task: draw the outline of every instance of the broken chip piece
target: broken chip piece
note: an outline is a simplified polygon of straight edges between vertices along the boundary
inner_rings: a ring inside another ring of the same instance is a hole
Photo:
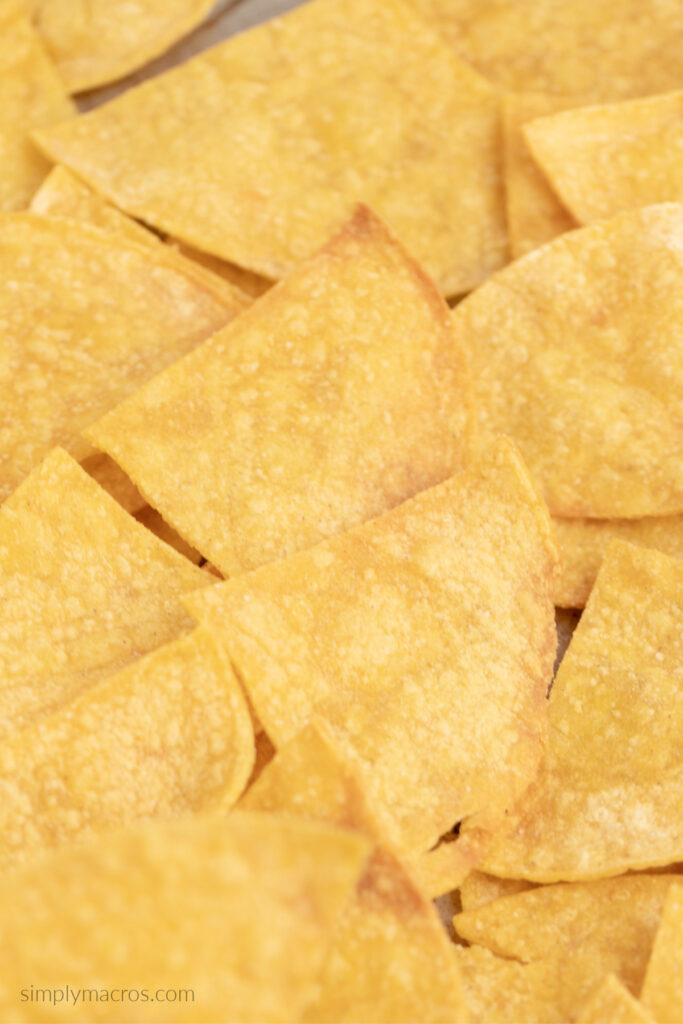
[[[432,284],[373,213],[361,207],[350,223],[320,253],[187,358],[179,361],[89,429],[86,435],[118,462],[169,524],[228,577],[291,554],[379,514],[456,471],[463,463],[469,440],[469,382],[460,348],[454,343],[449,309]]]
[[[609,546],[593,591],[554,681],[549,702],[550,742],[537,776],[514,814],[512,831],[484,859],[481,868],[493,874],[545,882],[593,878],[672,863],[683,857],[683,811],[679,791],[683,705],[683,561],[615,540]]]
[[[149,817],[175,817],[185,812],[233,806],[247,783],[254,761],[254,735],[246,700],[224,651],[202,628],[162,647],[93,686],[63,709],[15,735],[5,736],[0,757],[0,863],[3,867],[35,855],[45,849]]]
[[[216,596],[189,595],[186,602],[194,617],[219,631],[262,725],[278,748],[317,714],[331,722],[337,739],[362,773],[369,799],[393,817],[402,853],[411,858],[429,850],[443,833],[465,818],[450,867],[458,885],[494,826],[498,828],[535,773],[545,740],[546,698],[555,650],[555,625],[550,596],[555,560],[547,515],[512,444],[500,440],[477,465],[378,518],[300,554],[212,588]]]
[[[0,1014],[4,1020],[45,1022],[45,1003],[35,990],[64,990],[65,982],[83,998],[54,1000],[50,1008],[51,1021],[82,1022],[131,1020],[194,1024],[230,1019],[249,1024],[292,1024],[314,994],[314,985],[340,912],[352,895],[369,853],[369,843],[358,834],[291,818],[235,812],[228,818],[216,815],[140,825],[60,849],[2,875],[0,901],[5,907],[0,924]],[[122,997],[121,990],[138,992],[138,1000]],[[185,997],[167,1000],[168,990]],[[163,993],[163,1002],[150,996]]]
[[[449,296],[469,291],[505,262],[507,246],[503,204],[499,101],[496,91],[457,57],[429,25],[400,0],[314,0],[274,21],[237,36],[75,120],[40,135],[38,142],[53,161],[64,163],[122,209],[191,246],[276,280],[288,274],[347,220],[359,199],[375,208]]]
[[[678,92],[612,104],[565,111],[533,121],[524,127],[523,132],[534,158],[564,205],[581,224],[612,217],[631,209],[670,201],[683,203],[683,92]]]
[[[4,610],[0,627],[0,662],[3,685],[0,695],[0,735],[7,736],[66,704],[90,685],[191,628],[192,622],[179,603],[180,594],[210,585],[212,578],[155,537],[119,506],[63,451],[55,450],[0,508],[0,599]]]
[[[567,517],[632,518],[683,512],[683,338],[679,327],[683,312],[683,205],[667,204],[642,209],[567,234],[514,262],[461,302],[452,314],[459,342],[466,348],[471,368],[479,430],[483,436],[507,433],[517,442],[528,467],[554,515]]]

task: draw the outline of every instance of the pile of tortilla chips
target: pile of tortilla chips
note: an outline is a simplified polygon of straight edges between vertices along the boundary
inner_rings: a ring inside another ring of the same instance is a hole
[[[251,0],[214,9],[208,0],[0,0],[0,1022],[244,1024],[681,1024],[683,1012],[683,13],[679,0],[313,0],[237,36]],[[195,57],[147,65],[203,23],[186,47]]]

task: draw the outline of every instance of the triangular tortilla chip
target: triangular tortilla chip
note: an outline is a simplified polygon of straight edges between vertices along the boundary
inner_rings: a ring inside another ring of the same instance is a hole
[[[58,165],[51,172],[33,197],[30,206],[31,211],[40,214],[82,220],[116,233],[124,234],[141,243],[161,244],[160,237],[137,221],[123,213],[79,179],[66,168]],[[272,282],[219,259],[169,240],[169,244],[173,245],[183,256],[200,264],[211,273],[223,278],[244,296],[258,296],[272,286]]]
[[[312,1024],[345,1024],[349,1021],[426,1022],[459,1021],[463,1016],[462,984],[448,939],[433,906],[421,893],[384,838],[382,823],[367,803],[361,781],[341,757],[323,723],[307,725],[294,739],[284,745],[240,803],[242,809],[286,813],[356,830],[373,841],[374,851],[353,897],[340,917],[318,984],[318,993],[302,1018]]]
[[[518,443],[530,471],[541,489],[553,514],[567,517],[630,518],[683,512],[683,334],[679,328],[683,313],[683,205],[667,204],[636,211],[565,235],[508,266],[461,303],[452,313],[459,342],[468,348],[481,434],[507,433]]]
[[[231,320],[244,304],[227,285],[160,244],[151,247],[82,223],[19,213],[0,217],[0,317],[5,325],[0,342],[3,376],[0,391],[0,501],[7,496],[57,443],[66,447],[79,459],[92,450],[78,435],[80,431],[162,369]]]
[[[454,946],[452,953],[462,973],[470,1024],[529,1024],[537,1021],[546,1024],[565,1024],[566,1018],[559,1006],[557,965],[553,961],[524,964],[494,956],[490,951],[477,947]]]
[[[213,579],[155,537],[117,505],[65,452],[58,450],[48,457],[0,508],[0,601],[3,611],[0,633],[0,734],[5,735],[58,708],[98,680],[189,629],[192,624],[179,602],[181,594],[207,586]]]
[[[509,0],[409,0],[414,7],[433,21],[459,54],[499,87],[513,91],[538,91],[564,95],[587,94],[604,100],[666,91],[680,86],[683,57],[683,11],[678,0],[660,0],[644,7],[641,0],[525,0],[522,8]]]
[[[73,129],[66,124],[40,135],[39,144],[53,160],[69,166],[122,209],[194,247],[276,280],[288,274],[346,221],[358,200],[375,207],[447,294],[460,294],[475,286],[505,262],[507,246],[503,204],[499,101],[495,90],[457,58],[436,32],[400,0],[314,0],[276,20],[233,38],[78,119]]]
[[[511,256],[517,258],[577,226],[577,222],[559,200],[535,162],[527,145],[521,128],[531,119],[576,105],[580,101],[539,93],[508,93],[503,98],[503,127],[506,210]]]
[[[209,810],[220,802],[222,807],[233,805],[244,789],[254,763],[254,736],[247,703],[225,653],[202,628],[157,650],[86,691],[66,708],[14,736],[5,737],[0,755],[0,863],[4,869],[13,862],[35,856],[41,850],[148,817],[174,817],[188,811]]]
[[[612,217],[631,209],[668,201],[683,202],[683,91],[658,96],[559,113],[549,117],[543,117],[525,126],[524,134],[533,155],[558,196],[579,223],[587,224],[597,220]]]
[[[577,1020],[577,1024],[655,1024],[655,1020],[644,1006],[634,998],[614,974],[609,974],[585,1006]],[[659,1018],[661,1022],[667,1018]]]
[[[475,870],[471,872],[459,888],[461,907],[463,911],[474,910],[503,897],[527,891],[536,885],[523,879],[504,879]]]
[[[228,577],[293,553],[377,515],[461,468],[468,442],[469,390],[461,349],[454,344],[449,309],[417,265],[371,213],[364,208],[324,250],[191,355],[175,364],[88,431],[88,437],[120,463],[148,500],[184,538]]]
[[[566,1019],[575,1019],[607,973],[614,972],[634,996],[639,994],[667,891],[672,883],[680,878],[674,875],[633,875],[593,882],[544,886],[490,903],[480,909],[456,915],[453,923],[457,933],[469,941],[485,947],[500,956],[513,958],[526,963],[544,961],[556,963],[559,1002]]]
[[[553,519],[553,528],[560,553],[561,571],[555,587],[554,600],[556,605],[563,608],[581,608],[585,606],[596,578],[610,540],[616,538],[638,546],[652,548],[675,558],[683,558],[683,515],[626,520],[566,519]]]
[[[680,794],[683,737],[683,560],[671,559],[658,552],[612,541],[587,605],[554,681],[549,703],[549,745],[537,777],[520,804],[511,833],[485,858],[482,869],[498,875],[542,881],[586,879],[671,863],[683,857],[683,805]]]
[[[320,825],[276,816],[236,813],[225,819],[217,815],[134,827],[76,846],[69,846],[4,875],[0,881],[0,978],[0,1012],[3,1020],[46,1022],[46,1007],[37,990],[60,990],[63,999],[49,1007],[49,1020],[69,1022],[208,1022],[238,1021],[242,1024],[292,1024],[309,1000],[340,911],[351,896],[369,853],[369,844],[361,836]],[[121,990],[147,990],[148,998],[123,997]],[[64,996],[67,982],[72,994]]]
[[[53,65],[45,52],[38,36],[27,19],[22,3],[17,0],[3,0],[0,4],[0,152],[0,211],[18,210],[26,206],[35,190],[49,170],[50,165],[29,137],[32,130],[62,122],[75,114],[75,110]]]
[[[512,444],[500,441],[480,464],[364,525],[301,554],[215,587],[215,599],[196,594],[186,600],[193,615],[221,632],[262,725],[279,748],[317,713],[331,722],[339,741],[358,764],[370,799],[393,815],[402,852],[409,857],[426,851],[461,818],[474,830],[471,841],[463,834],[455,846],[457,885],[481,851],[482,834],[500,822],[534,775],[545,739],[546,694],[551,676],[555,644],[554,616],[549,597],[555,554],[549,538],[549,522]]]
[[[132,4],[126,0],[88,0],[86,5],[79,0],[32,0],[35,22],[70,92],[82,92],[121,78],[161,54],[200,23],[213,6],[214,0],[137,0]]]
[[[642,1001],[645,1007],[651,1011],[658,1024],[679,1024],[683,1017],[683,884],[674,884],[669,888],[664,905],[661,921],[655,940],[651,958],[648,965],[642,991]]]

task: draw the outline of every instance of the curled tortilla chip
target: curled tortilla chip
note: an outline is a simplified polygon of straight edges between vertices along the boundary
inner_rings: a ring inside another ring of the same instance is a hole
[[[577,1020],[577,1024],[655,1024],[655,1019],[641,1003],[634,998],[614,974],[609,974],[585,1006]],[[659,1020],[663,1022],[667,1019],[660,1016]]]
[[[225,653],[202,628],[144,657],[86,691],[66,708],[14,736],[5,737],[0,755],[0,864],[5,867],[55,846],[150,817],[175,817],[185,812],[209,810],[220,802],[222,808],[234,804],[244,789],[254,763],[254,736],[247,703]]]
[[[88,437],[117,461],[168,523],[228,577],[298,551],[380,513],[461,468],[469,441],[469,386],[461,350],[454,342],[449,309],[428,279],[371,212],[361,207],[351,222],[319,254],[188,357],[175,364],[88,430]]]
[[[467,948],[454,945],[452,952],[462,974],[465,992],[465,1000],[471,1024],[514,1024],[537,1021],[547,1024],[565,1024],[566,1018],[559,1008],[557,966],[553,961],[524,964],[494,956],[490,951],[474,946]]]
[[[49,170],[50,164],[29,137],[32,130],[62,122],[75,114],[75,110],[65,91],[56,69],[45,52],[38,36],[28,21],[22,4],[16,0],[4,0],[0,5],[0,151],[0,211],[19,210],[27,205],[33,193]]]
[[[310,998],[339,913],[352,894],[369,852],[369,844],[359,835],[299,820],[236,812],[227,819],[216,815],[140,825],[78,845],[68,846],[5,874],[0,881],[0,901],[8,906],[0,924],[0,1013],[3,1020],[46,1021],[44,989],[62,993],[49,1008],[50,1020],[67,1022],[122,1021],[199,1024],[230,1019],[246,1024],[292,1024]]]
[[[659,1024],[677,1024],[683,1017],[683,974],[681,969],[683,964],[683,884],[674,884],[668,890],[658,931],[654,941],[652,955],[647,968],[641,996],[643,1004],[652,1014]]]
[[[525,126],[524,135],[536,161],[563,203],[579,223],[586,224],[644,206],[670,201],[683,203],[683,90],[663,95],[564,112],[535,120]]]
[[[499,101],[495,90],[456,57],[434,30],[399,0],[314,0],[272,22],[235,37],[77,119],[73,130],[66,124],[40,135],[39,144],[54,161],[67,165],[120,208],[189,245],[275,280],[287,275],[347,220],[359,200],[377,209],[447,295],[470,290],[506,261],[507,245],[503,206]]]
[[[373,841],[374,850],[355,892],[339,919],[318,984],[318,993],[301,1018],[314,1024],[345,1024],[350,1020],[401,1023],[407,1021],[437,1022],[461,1020],[463,1013],[462,984],[448,939],[431,903],[420,892],[386,840],[381,814],[368,805],[361,780],[336,749],[329,729],[321,722],[310,724],[281,748],[239,804],[246,810],[292,814],[356,830]]]
[[[91,89],[123,77],[160,55],[199,24],[212,7],[214,0],[134,0],[88,0],[86,5],[77,0],[33,0],[34,20],[70,92],[74,93]]]
[[[680,86],[683,57],[683,12],[677,0],[661,0],[644,8],[641,0],[563,0],[559,3],[546,0],[525,0],[522,16],[519,6],[506,0],[409,0],[425,16],[433,21],[459,54],[499,87],[520,93],[537,91],[565,95],[584,94],[605,100],[667,91]]]
[[[555,604],[562,608],[581,608],[585,606],[598,573],[610,540],[616,538],[635,545],[654,549],[676,558],[683,558],[683,516],[651,517],[630,520],[554,519],[553,524],[556,539],[560,553],[561,569],[554,593]]]
[[[0,341],[3,375],[0,387],[0,500],[4,499],[56,444],[67,447],[77,459],[93,450],[79,436],[80,431],[154,375],[233,318],[243,304],[225,284],[161,245],[150,247],[82,223],[47,218],[28,213],[0,216],[0,316],[5,324]]]
[[[613,971],[632,994],[637,995],[640,991],[667,893],[672,883],[681,876],[644,874],[607,879],[593,882],[543,886],[490,903],[479,909],[457,915],[453,923],[458,935],[503,957],[508,957],[527,963],[548,962],[556,964],[558,1001],[565,1019],[575,1019],[606,974]]]
[[[510,834],[485,857],[481,868],[499,876],[545,881],[597,878],[626,871],[671,864],[683,856],[683,810],[679,790],[680,768],[683,757],[683,561],[614,540],[610,544],[591,596],[556,676],[549,702],[550,741],[537,777],[520,803]]]
[[[213,579],[151,534],[120,507],[64,452],[56,449],[0,508],[0,602],[4,610],[0,627],[0,734],[4,736],[59,708],[99,680],[191,628],[192,623],[179,602],[180,594],[207,586]]]
[[[579,101],[568,98],[536,93],[509,93],[502,97],[506,210],[511,256],[517,258],[577,226],[577,222],[558,198],[534,160],[522,131],[523,126],[532,119],[577,105]]]
[[[565,235],[508,266],[463,301],[452,313],[459,342],[468,348],[481,435],[509,434],[517,443],[553,514],[566,517],[631,518],[683,512],[683,336],[679,327],[683,314],[683,205],[667,204],[643,209]]]
[[[497,828],[535,773],[545,739],[546,696],[555,649],[554,615],[549,596],[555,561],[548,519],[513,445],[502,440],[475,466],[372,521],[312,549],[213,588],[215,596],[190,595],[185,603],[195,617],[219,631],[264,728],[279,749],[317,713],[332,725],[337,740],[361,771],[370,801],[393,816],[402,853],[409,858],[425,852],[456,823],[466,818],[450,867],[458,885],[494,824]]]

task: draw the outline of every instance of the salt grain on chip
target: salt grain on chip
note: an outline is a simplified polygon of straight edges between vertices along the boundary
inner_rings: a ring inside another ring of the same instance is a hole
[[[461,468],[469,442],[469,385],[461,349],[454,341],[448,307],[417,265],[370,211],[361,208],[345,229],[318,254],[231,324],[98,422],[86,433],[123,467],[147,499],[182,536],[226,575],[234,575],[296,552],[382,512]]]
[[[0,601],[4,610],[0,626],[0,674],[4,682],[0,695],[0,733],[5,737],[64,705],[99,680],[191,628],[192,622],[179,603],[181,594],[209,585],[213,579],[151,534],[115,503],[64,451],[55,450],[0,508]]]
[[[199,249],[276,280],[288,274],[346,222],[358,200],[375,207],[448,295],[468,291],[505,262],[507,245],[503,206],[499,99],[495,90],[456,56],[431,27],[401,0],[315,0],[275,20],[233,38],[76,120],[40,135],[39,144],[54,161],[64,163],[128,213]]]

